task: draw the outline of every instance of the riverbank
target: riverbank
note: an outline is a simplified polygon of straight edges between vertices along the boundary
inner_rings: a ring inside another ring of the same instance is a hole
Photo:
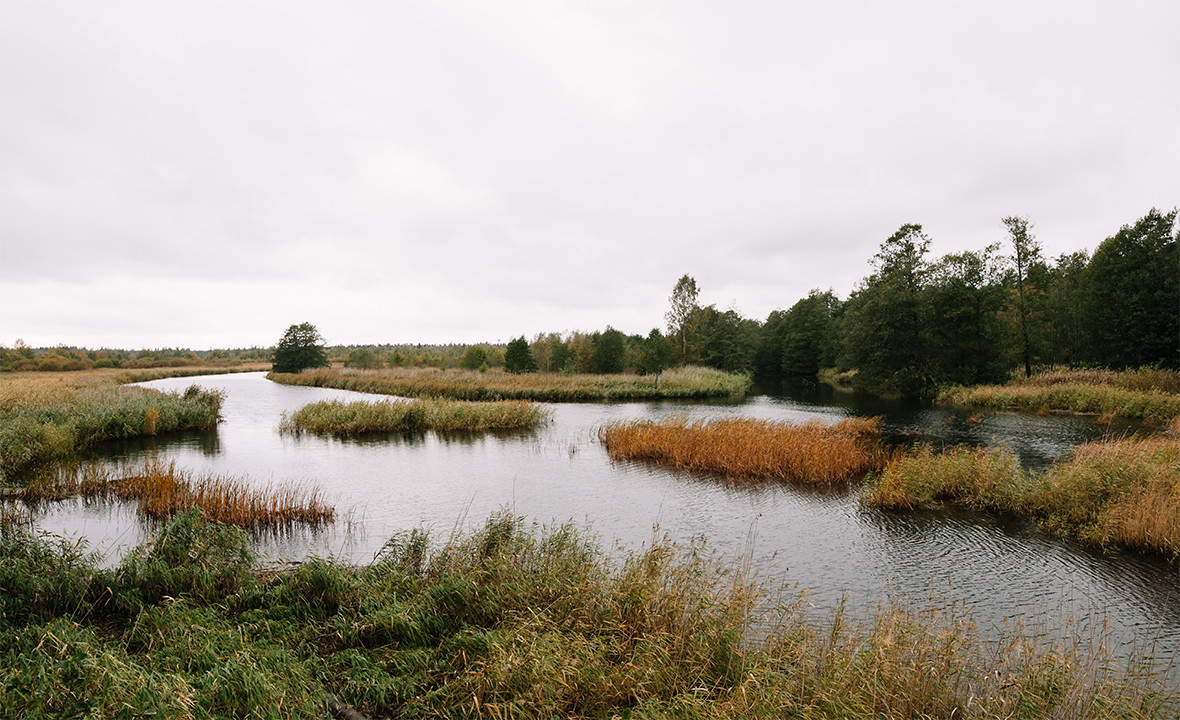
[[[1174,421],[1170,434],[1142,438],[1136,437],[1092,442],[1079,446],[1044,473],[1023,471],[1014,455],[1005,448],[976,449],[957,447],[938,454],[925,447],[908,456],[898,456],[867,484],[861,501],[890,511],[941,507],[945,502],[1033,519],[1048,531],[1102,547],[1117,547],[1174,558],[1180,556],[1180,421]]]
[[[161,368],[129,371],[113,369],[52,373],[21,372],[0,374],[0,481],[10,481],[37,465],[71,459],[105,441],[154,436],[183,431],[212,429],[219,421],[223,398],[220,393],[192,386],[182,393],[164,393],[125,384],[169,377],[184,377],[225,372],[223,368]]]
[[[483,372],[453,369],[443,370],[432,368],[395,368],[379,370],[326,369],[310,370],[297,374],[269,373],[267,378],[282,384],[313,386],[416,398],[445,398],[468,401],[525,400],[544,402],[587,402],[621,400],[681,399],[743,396],[752,384],[748,375],[726,373],[708,368],[686,367],[667,371],[658,376],[621,374],[609,375],[546,373],[509,374],[498,370]]]
[[[55,542],[9,525],[0,539],[0,706],[21,717],[98,715],[227,716],[325,717],[336,699],[373,717],[776,718],[963,717],[1171,718],[1177,713],[1175,678],[1149,660],[1113,661],[1100,642],[1041,636],[1035,628],[976,629],[968,607],[885,605],[864,619],[844,608],[814,618],[802,596],[766,589],[739,566],[722,565],[701,542],[684,548],[663,540],[613,561],[592,538],[570,526],[538,528],[510,515],[492,516],[482,530],[438,545],[422,530],[393,537],[373,564],[358,569],[316,558],[284,574],[261,571],[243,532],[187,514],[164,526],[153,544],[130,553],[116,569],[103,570],[73,542]]]
[[[969,387],[956,386],[944,389],[937,396],[936,403],[942,405],[1043,414],[1054,413],[1094,414],[1099,416],[1140,418],[1149,423],[1164,424],[1180,416],[1180,373],[1175,371],[1144,368],[1129,371],[1090,370],[1057,370],[1038,373],[1029,378],[1019,377],[1004,385],[988,385]]]

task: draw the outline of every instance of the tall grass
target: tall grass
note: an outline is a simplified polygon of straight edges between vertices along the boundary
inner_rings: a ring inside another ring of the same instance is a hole
[[[1023,472],[1010,450],[956,448],[939,454],[923,447],[913,454],[896,458],[866,486],[861,498],[868,504],[888,509],[927,508],[950,502],[1034,518],[1049,530],[1100,546],[1113,546],[1174,557],[1180,555],[1180,436],[1161,436],[1098,441],[1079,446],[1044,473]]]
[[[243,479],[216,475],[199,475],[176,468],[174,464],[147,461],[141,468],[118,470],[92,463],[66,464],[54,471],[41,473],[15,497],[27,503],[35,503],[75,496],[90,500],[114,500],[135,502],[139,513],[147,519],[160,521],[197,508],[210,520],[254,530],[287,528],[298,524],[314,526],[333,522],[336,509],[324,501],[319,490],[313,487],[276,486],[256,487]]]
[[[13,716],[323,717],[343,703],[374,717],[506,718],[1077,718],[1172,718],[1178,709],[1174,676],[1146,660],[1115,662],[1101,644],[1049,637],[1015,626],[980,633],[962,603],[888,604],[861,618],[843,608],[832,614],[809,615],[805,596],[765,589],[737,566],[719,562],[702,540],[683,548],[662,539],[615,561],[590,537],[570,526],[537,528],[509,515],[492,516],[480,531],[437,545],[421,530],[394,537],[372,565],[358,569],[316,558],[287,573],[259,575],[242,533],[189,513],[169,522],[152,545],[134,552],[113,570],[98,569],[74,548],[15,532],[0,537],[0,706]],[[63,603],[45,591],[52,587],[71,588]]]
[[[95,371],[86,373],[41,374],[19,373],[0,375],[0,479],[14,479],[39,464],[73,458],[86,450],[106,441],[158,435],[179,431],[212,429],[219,421],[223,397],[221,393],[192,386],[182,393],[164,393],[149,389],[119,385],[120,373]]]
[[[707,368],[686,367],[664,372],[660,376],[567,374],[550,373],[510,374],[499,371],[482,372],[455,369],[443,370],[432,368],[395,368],[379,370],[322,369],[295,374],[270,373],[267,377],[278,383],[343,389],[372,393],[424,398],[446,398],[469,401],[528,400],[547,402],[573,402],[641,399],[725,397],[743,395],[752,383],[747,375],[731,374]]]
[[[284,415],[279,429],[288,432],[304,431],[339,436],[349,436],[374,433],[391,433],[433,430],[445,432],[476,432],[492,430],[519,430],[533,428],[548,420],[548,413],[537,405],[521,401],[502,401],[475,403],[440,400],[398,402],[352,402],[328,401],[309,404],[290,415]]]
[[[1020,378],[1002,386],[952,387],[940,392],[937,399],[939,404],[1030,412],[1067,412],[1144,418],[1148,422],[1163,423],[1180,416],[1180,373],[1175,371],[1144,368],[1120,372],[1105,370],[1059,370],[1040,373],[1030,378]]]
[[[599,429],[599,438],[615,460],[646,460],[684,470],[715,473],[734,478],[791,479],[811,483],[829,483],[853,478],[881,465],[886,456],[876,443],[878,419],[850,418],[829,426],[815,421],[801,424],[743,418],[695,421],[675,418],[659,422],[635,420],[610,423]]]

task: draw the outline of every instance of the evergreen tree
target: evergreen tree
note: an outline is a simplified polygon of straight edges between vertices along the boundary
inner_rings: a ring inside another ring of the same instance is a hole
[[[922,397],[932,388],[928,358],[928,341],[922,292],[929,269],[925,256],[929,248],[929,238],[922,233],[921,225],[908,224],[903,226],[882,244],[880,251],[874,257],[875,273],[866,278],[847,302],[845,317],[845,363],[857,369],[856,381],[857,387],[876,394],[896,394],[907,397]]]
[[[272,371],[280,373],[298,373],[307,368],[326,367],[330,365],[324,341],[315,326],[307,322],[290,326],[280,340],[273,353]]]
[[[1004,381],[1007,372],[998,314],[1006,295],[996,257],[1000,245],[995,244],[982,251],[946,255],[932,268],[931,279],[925,292],[925,301],[929,306],[931,372],[937,382],[969,385]]]
[[[1165,214],[1153,209],[1132,226],[1123,226],[1117,234],[1103,242],[1096,250],[1086,270],[1084,283],[1089,301],[1086,306],[1085,323],[1090,340],[1090,359],[1095,362],[1121,368],[1155,364],[1171,368],[1180,368],[1180,259],[1177,255],[1180,239],[1175,229],[1177,210]]]
[[[625,367],[625,337],[622,332],[608,326],[606,330],[598,336],[594,351],[594,366],[595,372],[603,374],[622,373]]]
[[[668,366],[671,360],[672,347],[658,329],[653,328],[642,343],[636,365],[636,372],[641,375],[653,374],[659,376]]]
[[[830,367],[834,365],[838,354],[839,337],[837,323],[837,315],[840,309],[840,303],[831,291],[821,292],[816,288],[810,292],[808,297],[799,301],[786,313],[782,331],[780,359],[782,372],[790,376],[808,377],[817,375],[821,367]]]
[[[510,373],[519,374],[536,372],[538,368],[536,361],[525,338],[522,336],[509,342],[505,351],[505,370]]]

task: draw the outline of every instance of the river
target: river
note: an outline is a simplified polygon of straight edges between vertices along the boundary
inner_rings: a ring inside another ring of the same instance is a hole
[[[859,614],[896,599],[920,604],[962,602],[982,628],[1022,623],[1036,631],[1105,635],[1122,650],[1152,648],[1156,657],[1175,658],[1180,647],[1180,563],[1119,552],[1101,552],[1043,534],[1030,523],[967,512],[884,513],[859,505],[855,488],[813,489],[779,482],[750,486],[633,463],[611,462],[595,431],[605,421],[634,418],[747,416],[780,420],[833,422],[848,415],[881,415],[891,442],[1008,444],[1028,467],[1041,469],[1079,443],[1133,426],[1101,427],[1089,418],[985,414],[976,422],[967,422],[967,413],[866,399],[825,388],[775,389],[739,401],[552,404],[552,421],[536,431],[501,435],[388,437],[346,440],[279,434],[280,415],[322,399],[373,399],[370,394],[273,384],[260,373],[157,380],[144,386],[175,392],[193,384],[225,391],[224,420],[216,431],[126,444],[109,450],[110,460],[136,462],[153,456],[195,471],[234,475],[258,484],[316,485],[341,515],[329,529],[260,540],[260,549],[270,561],[283,562],[318,554],[356,563],[369,562],[391,535],[416,528],[429,528],[436,540],[480,526],[490,514],[505,509],[539,523],[572,522],[594,533],[607,551],[639,548],[659,534],[686,544],[698,537],[721,556],[735,560],[748,556],[763,582],[796,586],[820,612],[844,602]],[[67,501],[45,508],[36,520],[41,529],[67,536],[82,536],[112,564],[126,548],[142,543],[149,531],[128,507]]]

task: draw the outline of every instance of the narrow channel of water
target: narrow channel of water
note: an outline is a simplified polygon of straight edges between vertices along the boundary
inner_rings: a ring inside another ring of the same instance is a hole
[[[369,561],[391,535],[419,527],[429,528],[440,541],[456,529],[476,528],[492,513],[505,508],[539,523],[573,522],[596,532],[605,548],[638,548],[658,533],[685,543],[701,535],[716,552],[736,559],[751,551],[755,568],[764,578],[799,586],[819,611],[833,608],[844,598],[860,612],[891,599],[965,601],[982,628],[1019,622],[1051,632],[1073,621],[1084,635],[1108,629],[1112,642],[1124,649],[1154,641],[1156,657],[1176,658],[1180,643],[1180,564],[1123,553],[1101,553],[1043,534],[1027,523],[972,513],[886,514],[859,506],[855,489],[811,489],[776,483],[750,487],[633,463],[612,463],[595,435],[603,422],[629,418],[750,416],[770,419],[835,421],[849,415],[883,415],[885,431],[897,442],[1009,444],[1029,467],[1042,468],[1075,445],[1110,431],[1085,418],[986,414],[970,423],[966,413],[885,403],[821,389],[753,397],[739,402],[552,404],[553,422],[532,433],[454,437],[437,435],[341,440],[278,434],[280,416],[315,400],[374,397],[345,391],[276,385],[259,373],[161,380],[145,384],[161,390],[181,390],[193,383],[226,391],[225,419],[217,431],[126,445],[111,451],[110,459],[135,462],[152,455],[198,472],[229,474],[260,484],[305,484],[319,486],[344,516],[332,528],[265,541],[261,550],[275,562],[328,554],[357,564]],[[63,535],[83,535],[113,562],[122,551],[145,540],[145,529],[127,507],[64,502],[47,509],[37,520],[40,528]]]

